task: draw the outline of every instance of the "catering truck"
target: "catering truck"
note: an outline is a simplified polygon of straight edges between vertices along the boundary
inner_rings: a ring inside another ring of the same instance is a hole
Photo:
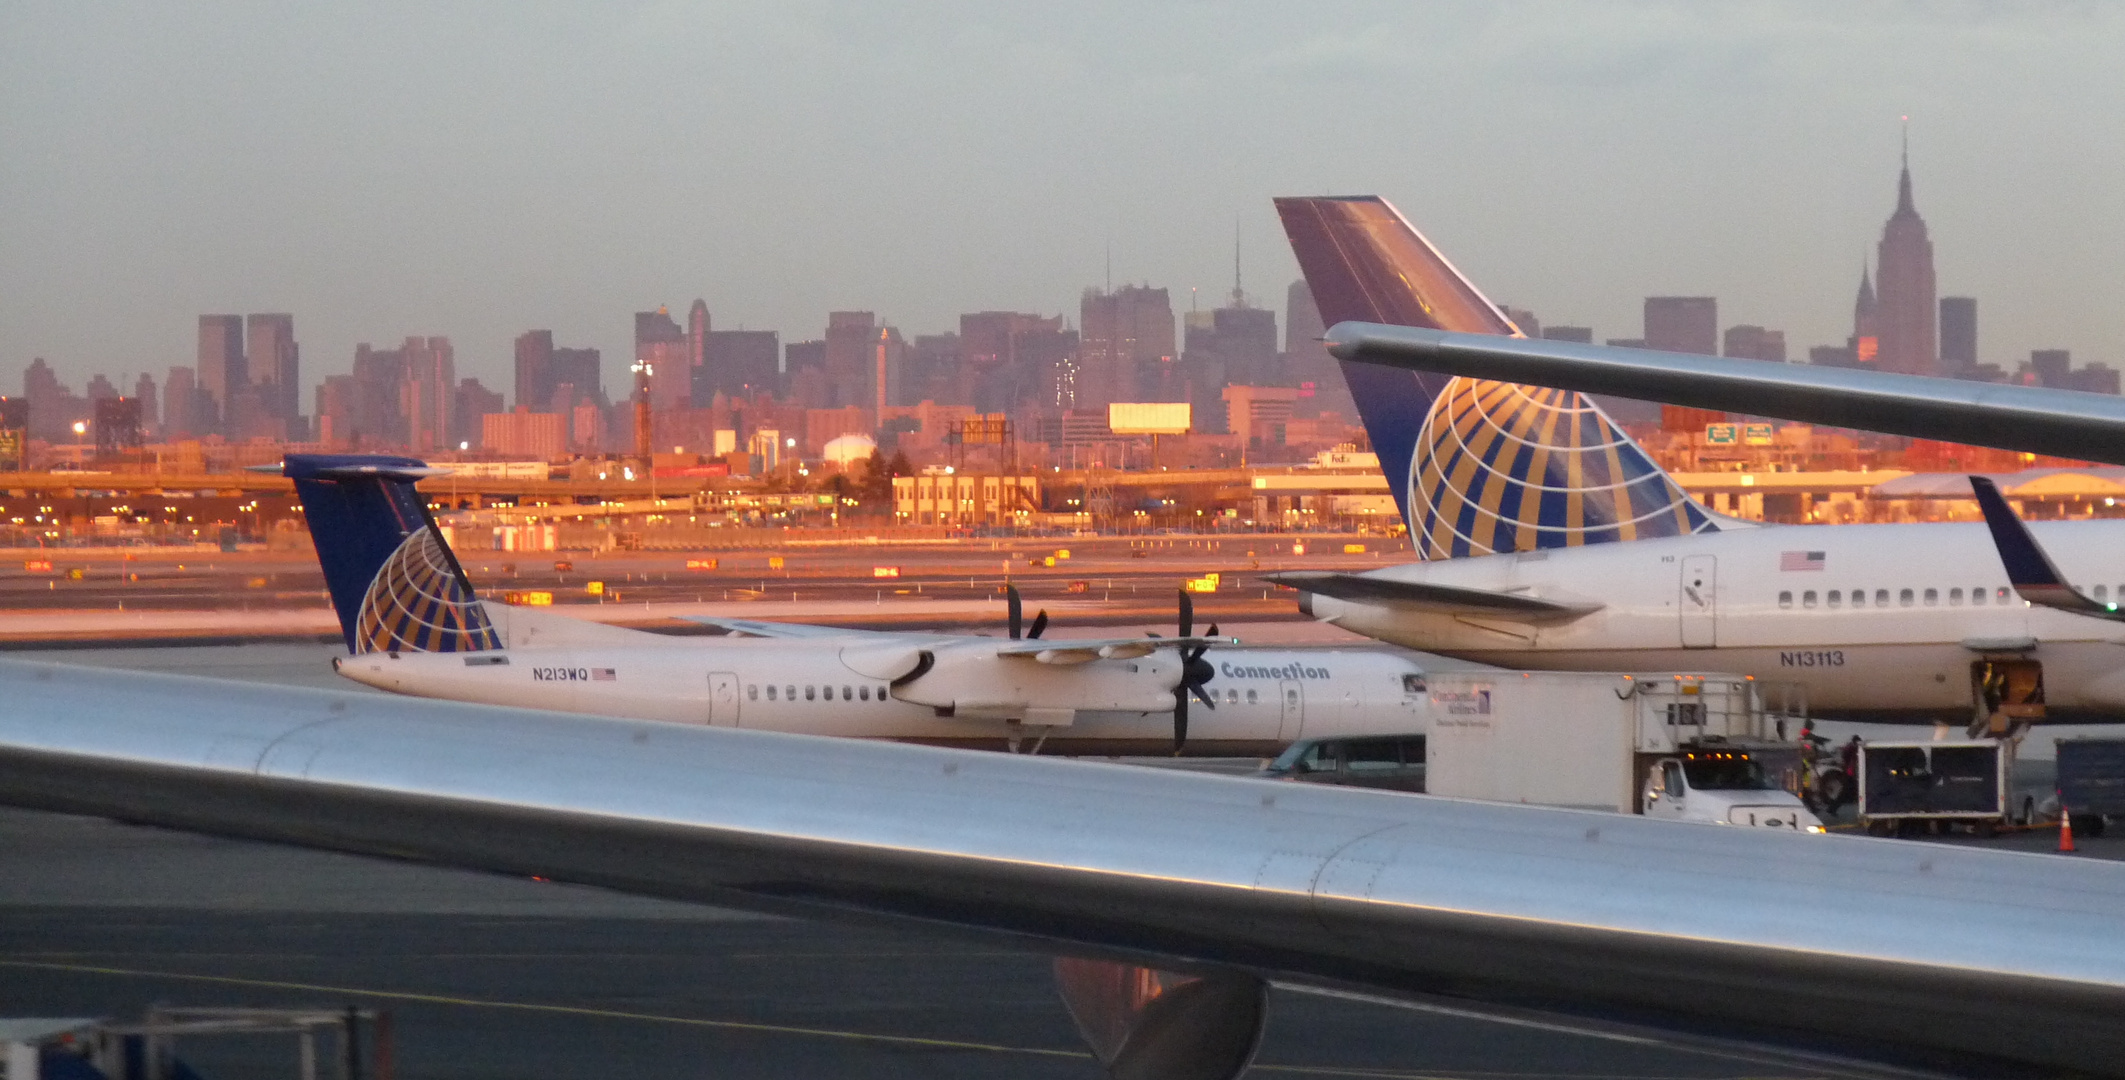
[[[1469,671],[1428,674],[1429,726],[1426,741],[1426,790],[1433,795],[1605,810],[1678,820],[1810,832],[1823,832],[1822,824],[1797,797],[1802,754],[1785,729],[1804,719],[1767,711],[1759,684],[1744,676],[1721,674],[1642,675],[1556,672]]]
[[[1417,728],[1405,733],[1301,739],[1261,772],[1267,778],[1641,814],[1672,819],[1813,832],[1823,827],[1797,796],[1803,764],[1800,744],[1789,739],[1805,724],[1805,712],[1766,707],[1763,684],[1742,676],[1718,674],[1618,674],[1484,670],[1427,673],[1411,688],[1420,700]]]

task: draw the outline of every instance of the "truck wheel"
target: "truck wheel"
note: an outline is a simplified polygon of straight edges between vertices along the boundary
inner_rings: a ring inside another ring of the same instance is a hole
[[[1833,815],[1849,800],[1849,780],[1843,771],[1830,771],[1819,776],[1817,780],[1818,801]]]
[[[2105,831],[2106,817],[2100,814],[2091,814],[2087,816],[2085,825],[2079,825],[2078,829],[2082,835],[2093,838],[2103,836]]]

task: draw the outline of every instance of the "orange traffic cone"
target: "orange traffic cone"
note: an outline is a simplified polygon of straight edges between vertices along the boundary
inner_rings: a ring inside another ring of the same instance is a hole
[[[2059,833],[2058,851],[2064,853],[2076,852],[2072,829],[2070,809],[2062,804]]]

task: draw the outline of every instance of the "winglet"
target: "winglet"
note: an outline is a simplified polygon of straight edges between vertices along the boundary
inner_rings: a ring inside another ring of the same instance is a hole
[[[2113,605],[2100,603],[2083,595],[2065,579],[2003,497],[1994,482],[1988,477],[1972,475],[1969,479],[2011,583],[2022,598],[2032,604],[2109,620],[2125,621],[2125,615]]]

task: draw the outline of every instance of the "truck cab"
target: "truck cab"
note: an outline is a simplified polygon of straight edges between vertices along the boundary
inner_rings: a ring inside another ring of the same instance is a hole
[[[1640,808],[1647,817],[1820,833],[1826,830],[1820,820],[1778,781],[1774,771],[1747,748],[1739,746],[1706,746],[1681,749],[1677,754],[1655,757],[1647,770]]]

